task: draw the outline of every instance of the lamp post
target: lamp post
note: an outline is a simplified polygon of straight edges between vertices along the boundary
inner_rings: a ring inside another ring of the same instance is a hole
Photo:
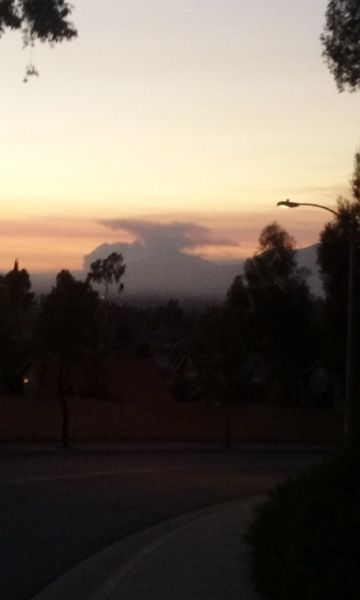
[[[354,298],[355,294],[356,261],[355,248],[355,230],[356,226],[355,219],[352,218],[350,224],[349,258],[348,279],[348,295],[347,318],[346,345],[345,393],[344,430],[344,443],[347,447],[351,442],[353,422],[351,418],[353,409],[352,405],[353,399],[353,358],[354,336],[353,332],[354,326],[355,304]],[[326,206],[313,203],[299,203],[288,200],[278,202],[276,206],[285,206],[289,208],[295,208],[301,206],[309,206],[322,209],[332,213],[337,217],[341,216],[338,212]]]

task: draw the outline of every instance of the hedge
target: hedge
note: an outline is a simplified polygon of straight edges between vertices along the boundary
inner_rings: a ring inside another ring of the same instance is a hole
[[[250,547],[250,567],[255,590],[262,599],[271,600],[360,600],[360,457],[355,455],[344,455],[321,465],[312,467],[299,476],[289,479],[277,487],[257,510],[246,537]]]

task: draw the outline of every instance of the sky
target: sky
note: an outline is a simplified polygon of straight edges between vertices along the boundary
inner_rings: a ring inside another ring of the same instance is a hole
[[[23,49],[20,34],[7,32],[0,40],[1,107],[0,166],[0,271],[11,269],[15,257],[31,272],[81,268],[84,256],[101,243],[132,242],[138,237],[137,223],[160,224],[156,231],[167,231],[177,224],[192,224],[194,236],[187,251],[215,260],[250,256],[255,250],[262,227],[275,220],[287,229],[301,248],[316,242],[329,213],[314,209],[280,210],[275,203],[288,197],[301,202],[313,202],[334,206],[339,195],[348,196],[354,155],[359,145],[360,94],[339,93],[321,55],[320,34],[323,28],[326,0],[137,0],[75,0],[72,19],[78,30],[78,38],[53,47],[37,43],[34,49]],[[27,62],[33,62],[41,74],[22,83]],[[110,226],[113,222],[126,224],[123,228]],[[208,232],[205,240],[201,227]]]

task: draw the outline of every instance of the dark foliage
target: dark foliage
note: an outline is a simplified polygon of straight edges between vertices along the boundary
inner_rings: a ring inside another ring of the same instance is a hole
[[[19,262],[15,261],[14,268],[5,275],[3,279],[4,286],[6,287],[9,297],[9,301],[10,305],[14,311],[18,311],[29,308],[34,300],[34,294],[30,292],[31,286],[30,278],[28,272],[24,269],[19,270],[18,263]]]
[[[350,233],[352,219],[359,223],[360,217],[360,205],[341,200],[338,204],[339,217],[326,225],[320,236],[320,243],[318,247],[318,263],[326,296],[324,306],[323,315],[324,335],[326,340],[325,357],[331,369],[336,371],[343,380],[345,367],[348,305]],[[355,306],[359,306],[360,278],[360,232],[358,227],[355,236],[356,243],[355,248],[356,261],[357,265],[355,287]],[[360,322],[356,310],[353,325],[357,333],[354,339],[358,339],[360,332]],[[359,352],[357,343],[354,349],[358,356]]]
[[[45,42],[55,43],[70,39],[78,34],[68,19],[71,13],[72,9],[71,5],[64,0],[0,0],[0,36],[7,29],[14,29],[21,30],[26,44],[38,40]]]
[[[326,340],[325,355],[330,367],[338,372],[340,377],[344,377],[345,364],[349,282],[350,235],[352,227],[355,239],[355,307],[359,306],[360,296],[360,161],[360,154],[356,153],[354,161],[354,169],[351,183],[354,201],[350,202],[341,198],[338,201],[337,211],[339,215],[326,225],[320,236],[320,243],[318,247],[318,263],[326,296],[324,306],[323,318],[324,336]],[[360,320],[357,307],[355,312],[353,326],[356,332],[354,336],[355,344],[354,349],[355,357],[360,358],[360,350],[358,342],[360,335]]]
[[[125,266],[123,256],[119,253],[113,252],[107,257],[103,259],[100,258],[90,264],[90,271],[87,275],[86,281],[88,284],[92,282],[104,285],[104,331],[105,337],[109,337],[109,289],[111,285],[118,284],[118,292],[121,293],[124,287],[123,283],[120,281],[125,272]]]
[[[234,403],[241,403],[246,400],[241,367],[246,357],[248,350],[251,324],[247,314],[243,311],[225,306],[214,306],[208,308],[198,319],[196,324],[193,328],[190,349],[190,355],[198,375],[197,383],[202,392],[203,396],[206,400],[223,404]]]
[[[359,0],[330,0],[327,7],[325,28],[321,38],[324,49],[323,53],[330,70],[334,77],[339,91],[342,91],[348,87],[352,91],[360,87],[360,5]]]
[[[63,270],[56,276],[56,285],[48,296],[43,299],[38,325],[37,337],[38,347],[42,357],[53,365],[53,375],[57,378],[59,399],[62,407],[62,444],[65,449],[69,446],[69,406],[68,401],[70,376],[84,357],[97,350],[99,338],[99,298],[97,292],[93,291],[88,282],[77,281],[68,271]]]
[[[86,352],[95,346],[98,340],[99,318],[99,298],[97,292],[93,291],[88,282],[77,281],[68,271],[64,270],[56,276],[56,284],[49,295],[44,298],[41,307],[39,318],[39,340],[43,350],[48,354],[64,355],[69,360],[74,360],[80,355]]]
[[[247,310],[250,308],[250,302],[249,295],[244,279],[242,275],[237,275],[231,285],[227,292],[226,297],[226,303],[229,307],[233,308],[237,308]]]
[[[17,261],[15,261],[14,268],[5,275],[0,277],[0,379],[9,392],[20,393],[22,389],[22,372],[28,358],[32,325],[31,312],[34,302],[34,296],[31,291],[31,282],[28,272],[24,269],[19,270]]]
[[[265,353],[270,370],[280,378],[286,396],[296,402],[296,389],[300,393],[300,389],[297,384],[304,370],[316,357],[317,349],[314,316],[314,304],[306,281],[307,271],[297,266],[296,255],[293,238],[275,222],[264,228],[259,240],[259,249],[252,259],[247,260],[245,264],[245,275],[253,320],[258,342],[258,350]]]
[[[348,294],[348,272],[349,260],[350,228],[352,219],[360,220],[360,206],[355,205],[347,201],[340,199],[338,202],[338,207],[339,217],[328,223],[325,227],[320,236],[320,243],[318,247],[318,262],[323,285],[326,296],[328,300],[341,306],[346,305]],[[357,253],[359,253],[360,247],[360,240],[357,240]]]
[[[307,472],[278,486],[270,495],[267,501],[258,509],[247,536],[251,549],[250,562],[254,585],[261,598],[272,600],[338,600],[343,597],[349,600],[359,600],[360,576],[358,559],[360,552],[360,460],[358,456],[346,456],[312,468]]]
[[[277,290],[286,292],[293,288],[300,289],[306,287],[306,272],[297,266],[296,259],[295,243],[293,238],[282,228],[278,224],[274,222],[265,227],[260,236],[259,241],[259,247],[258,251],[253,258],[246,261],[245,268],[245,274],[249,290],[254,303],[266,301],[262,294],[268,295],[269,290]]]
[[[104,283],[105,287],[105,298],[107,301],[109,286],[113,284],[119,284],[118,290],[120,293],[123,289],[123,284],[119,283],[125,272],[125,268],[123,256],[118,253],[114,252],[104,259],[98,259],[90,264],[90,269],[91,269],[87,276],[87,281],[90,282],[92,281],[97,284]]]
[[[360,151],[359,151],[355,153],[354,160],[354,165],[353,174],[351,182],[352,192],[354,199],[358,202],[360,202]]]

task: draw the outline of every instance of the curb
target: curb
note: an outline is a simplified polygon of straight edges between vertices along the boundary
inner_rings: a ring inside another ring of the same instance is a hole
[[[133,534],[126,538],[109,546],[78,564],[30,599],[33,600],[94,600],[103,600],[111,595],[123,577],[133,570],[141,561],[182,530],[190,528],[195,521],[199,521],[215,513],[227,510],[232,507],[236,508],[243,513],[243,525],[246,525],[255,506],[264,499],[265,495],[261,494],[240,500],[222,503],[205,509],[200,509],[172,519]]]

